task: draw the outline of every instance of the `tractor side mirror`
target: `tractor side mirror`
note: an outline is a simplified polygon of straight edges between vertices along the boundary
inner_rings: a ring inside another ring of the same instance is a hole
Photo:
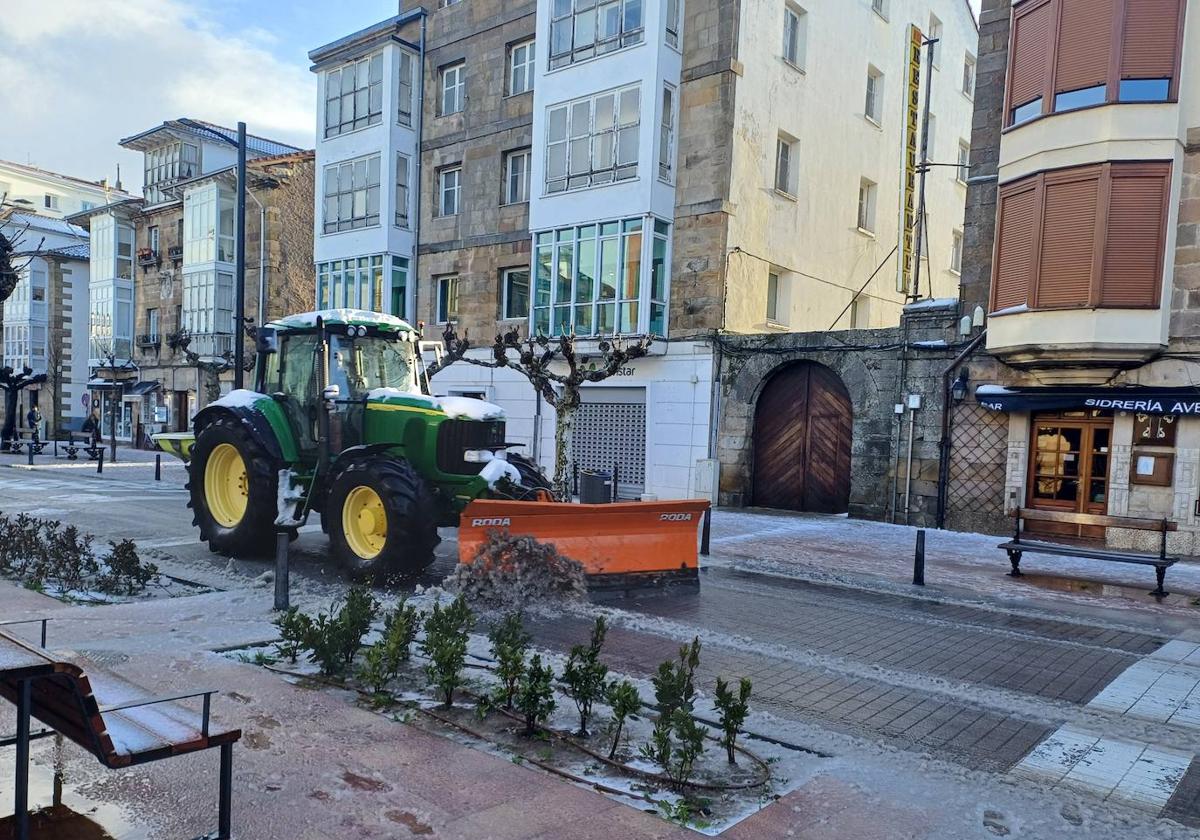
[[[257,351],[261,354],[270,354],[278,352],[278,338],[275,329],[268,327],[261,327],[257,332]]]

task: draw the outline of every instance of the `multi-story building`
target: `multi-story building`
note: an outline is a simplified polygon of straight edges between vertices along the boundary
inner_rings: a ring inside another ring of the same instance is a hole
[[[110,185],[106,179],[92,181],[48,171],[29,165],[0,160],[0,202],[10,204],[26,212],[57,219],[129,197],[119,184]]]
[[[18,267],[18,282],[12,294],[1,308],[2,339],[0,367],[29,368],[35,373],[46,373],[46,382],[21,392],[18,421],[23,428],[26,413],[33,404],[40,408],[48,434],[82,420],[88,411],[90,398],[87,388],[89,369],[87,356],[89,247],[87,231],[60,219],[33,214],[13,213],[5,218],[1,232],[16,239],[15,263]]]
[[[954,294],[965,187],[957,165],[969,130],[976,32],[968,5],[960,0],[855,0],[851,3],[715,2],[505,3],[471,0],[425,12],[419,7],[310,53],[320,80],[318,161],[324,182],[316,251],[319,265],[318,302],[325,305],[390,299],[362,281],[347,282],[347,258],[360,278],[364,259],[405,259],[406,315],[430,323],[429,339],[449,323],[481,344],[510,326],[552,334],[574,330],[585,353],[611,334],[654,337],[651,352],[605,382],[589,385],[576,421],[571,458],[583,467],[618,468],[622,493],[676,497],[697,494],[697,462],[709,459],[717,441],[713,338],[723,331],[752,332],[896,324],[906,295],[895,290],[900,262],[888,253],[899,243],[911,25],[941,38],[932,84],[933,139],[929,180],[922,294]],[[434,391],[482,395],[506,406],[512,436],[548,464],[553,412],[513,373],[456,364],[436,376]],[[409,250],[389,250],[400,232],[389,212],[392,161],[406,160],[419,139],[421,154],[403,187],[417,220]],[[329,174],[365,157],[366,191],[361,206],[381,210],[340,232],[342,203]],[[407,89],[405,55],[416,61],[414,119],[406,126],[394,92]],[[350,64],[364,66],[366,123],[358,128],[359,100],[344,82]],[[348,100],[356,122],[344,136]],[[865,50],[839,49],[838,43],[863,43]],[[379,78],[379,117],[371,111]]]
[[[199,120],[177,119],[120,141],[122,146],[145,154],[145,198],[105,205],[72,217],[89,227],[94,258],[91,284],[92,364],[100,374],[92,382],[106,418],[117,411],[117,440],[141,440],[140,432],[184,428],[215,390],[228,390],[232,371],[217,372],[233,351],[235,329],[236,131]],[[296,310],[311,301],[313,153],[253,135],[247,137],[246,316],[258,320],[260,299],[266,296],[268,317]],[[187,350],[198,357],[198,363],[189,362],[178,338],[188,337]]]
[[[979,64],[990,68],[986,87],[981,84],[972,151],[973,180],[968,204],[964,302],[987,306],[986,356],[969,362],[976,397],[1007,433],[1007,467],[993,489],[1007,504],[1072,512],[1169,518],[1179,524],[1178,549],[1195,554],[1200,530],[1200,401],[1197,328],[1200,324],[1200,254],[1196,246],[1200,207],[1200,4],[1194,0],[1081,4],[1052,0],[983,0]],[[1108,529],[1109,541],[1131,543],[1134,532]]]

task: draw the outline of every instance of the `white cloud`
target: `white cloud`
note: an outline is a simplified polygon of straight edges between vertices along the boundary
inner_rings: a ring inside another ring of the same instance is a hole
[[[281,61],[265,48],[273,36],[262,29],[242,32],[219,31],[208,22],[203,4],[186,0],[6,0],[0,23],[0,108],[6,126],[0,137],[0,156],[81,177],[112,177],[119,161],[126,188],[141,186],[141,156],[119,148],[116,141],[170,119],[186,116],[231,126],[244,119],[250,132],[304,147],[313,146],[315,81],[302,54],[292,64]]]

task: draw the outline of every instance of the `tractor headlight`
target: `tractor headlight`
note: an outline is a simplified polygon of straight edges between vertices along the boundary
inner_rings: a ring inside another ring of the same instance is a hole
[[[489,450],[464,450],[463,461],[470,463],[486,463],[496,458],[493,452]]]

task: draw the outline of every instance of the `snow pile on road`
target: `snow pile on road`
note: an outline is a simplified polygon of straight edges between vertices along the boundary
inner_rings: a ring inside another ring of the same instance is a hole
[[[442,584],[447,592],[464,596],[475,608],[520,610],[532,604],[580,599],[587,593],[583,565],[560,554],[553,544],[539,542],[530,536],[515,536],[505,531],[492,531],[470,564],[459,564]],[[506,462],[493,460],[489,465]]]

